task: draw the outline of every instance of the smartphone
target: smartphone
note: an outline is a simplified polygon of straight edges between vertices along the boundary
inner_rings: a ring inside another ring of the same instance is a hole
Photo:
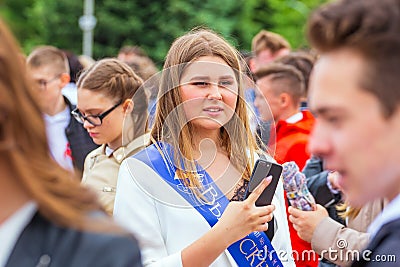
[[[246,199],[262,181],[265,177],[272,176],[272,179],[270,183],[260,196],[256,201],[256,206],[263,206],[270,205],[272,201],[273,197],[283,169],[281,165],[274,163],[268,161],[264,159],[258,159],[255,164],[252,173],[245,196]]]

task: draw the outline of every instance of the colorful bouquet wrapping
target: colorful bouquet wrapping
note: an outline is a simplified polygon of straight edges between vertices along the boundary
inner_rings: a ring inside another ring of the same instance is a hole
[[[308,211],[312,211],[315,204],[315,199],[309,191],[307,186],[306,179],[305,175],[299,171],[297,164],[291,160],[291,162],[287,162],[283,164],[283,171],[282,173],[284,189],[285,189],[287,197],[291,205],[296,208],[301,210]]]

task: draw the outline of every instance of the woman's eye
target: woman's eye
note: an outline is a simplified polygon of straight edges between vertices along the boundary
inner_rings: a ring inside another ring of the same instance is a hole
[[[209,83],[207,82],[200,81],[198,82],[193,82],[192,85],[201,87],[205,87],[209,85]]]
[[[233,84],[233,81],[229,80],[225,80],[227,81],[220,81],[219,85],[220,84],[222,86],[229,86]]]

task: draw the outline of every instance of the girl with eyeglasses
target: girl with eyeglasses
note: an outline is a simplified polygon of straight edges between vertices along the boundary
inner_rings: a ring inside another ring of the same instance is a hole
[[[93,65],[82,73],[77,83],[78,91],[78,98],[77,109],[73,111],[74,117],[81,123],[95,143],[101,146],[87,155],[85,162],[82,183],[92,188],[98,193],[100,200],[108,214],[112,215],[115,195],[118,172],[122,160],[134,154],[143,148],[148,142],[149,136],[145,134],[147,127],[147,108],[148,102],[146,94],[141,87],[143,82],[128,65],[116,59],[103,59]]]

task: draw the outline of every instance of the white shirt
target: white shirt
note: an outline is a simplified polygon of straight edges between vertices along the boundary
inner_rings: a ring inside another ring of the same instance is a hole
[[[177,267],[182,266],[181,251],[207,233],[211,228],[203,216],[151,168],[144,163],[134,158],[125,159],[120,167],[114,209],[114,218],[119,223],[134,234],[137,238],[141,247],[143,266]],[[290,256],[292,251],[289,233],[282,182],[280,181],[278,185],[272,202],[275,206],[274,216],[276,220],[275,233],[272,244],[277,252],[284,251]],[[228,251],[226,250],[209,266],[216,267],[238,266]],[[281,259],[284,266],[296,266],[291,258],[287,261]]]
[[[76,105],[77,103],[77,88],[75,83],[69,82],[66,86],[62,88],[62,94],[67,97],[71,104]]]
[[[59,165],[68,170],[74,171],[72,159],[68,150],[70,151],[68,140],[66,136],[65,131],[70,121],[70,111],[67,106],[63,111],[53,116],[48,115],[44,113],[44,121],[45,119],[47,137],[49,145],[50,152],[53,157]]]
[[[9,257],[20,235],[29,223],[33,217],[37,209],[35,202],[29,202],[22,207],[13,214],[5,221],[0,225],[0,267],[4,267],[7,263]]]
[[[400,202],[400,194],[390,202],[375,219],[370,225],[368,228],[368,233],[372,234],[371,235],[371,240],[376,235],[383,225],[390,222],[400,218],[400,208],[399,210]]]

